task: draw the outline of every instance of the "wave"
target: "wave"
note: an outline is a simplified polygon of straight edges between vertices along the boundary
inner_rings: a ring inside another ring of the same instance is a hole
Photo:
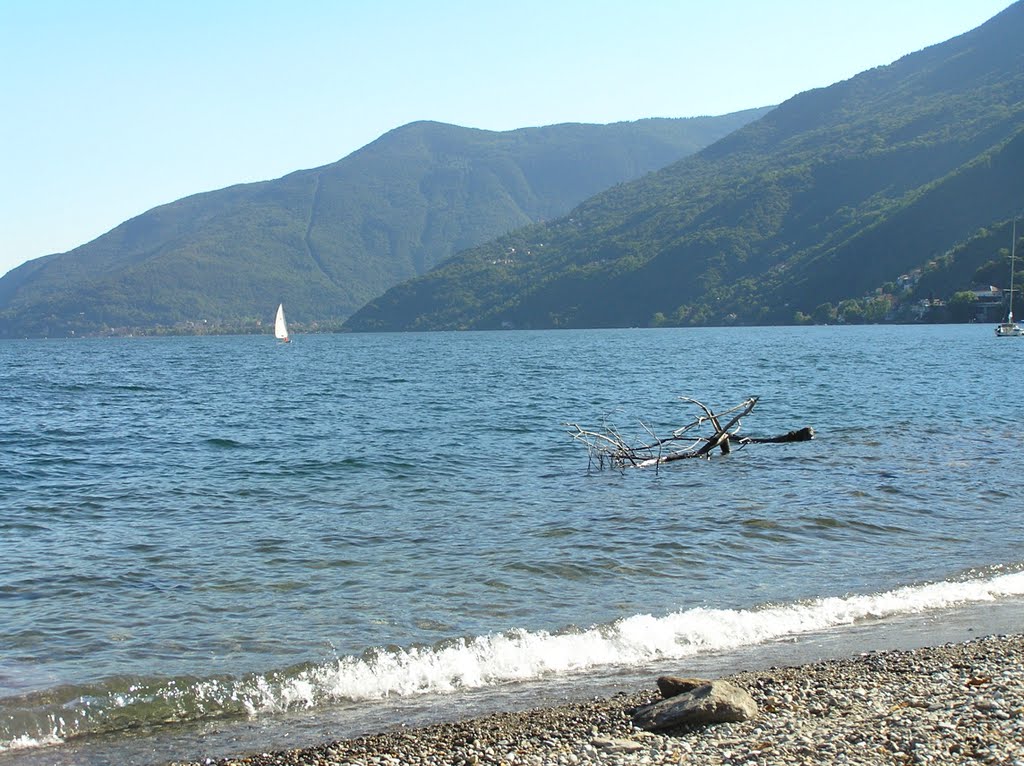
[[[635,615],[604,625],[558,632],[515,630],[506,633],[445,641],[430,647],[381,648],[324,662],[235,678],[116,679],[94,687],[66,687],[0,700],[0,752],[49,745],[88,735],[147,730],[160,726],[184,722],[259,716],[338,705],[366,703],[394,696],[457,693],[462,690],[643,664],[729,650],[860,623],[1024,595],[1024,571],[1002,571],[983,577],[910,586],[875,594],[827,597],[780,605],[767,604],[750,610],[695,608],[660,616]]]
[[[227,449],[238,448],[245,446],[240,442],[234,439],[222,437],[210,437],[205,439],[205,443],[210,446],[216,448],[223,448]]]

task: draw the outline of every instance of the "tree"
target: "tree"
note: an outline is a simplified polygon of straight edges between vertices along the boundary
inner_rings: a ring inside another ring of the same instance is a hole
[[[864,309],[864,317],[866,322],[873,323],[883,322],[891,308],[891,300],[889,296],[879,296],[866,302]]]
[[[831,303],[826,303],[821,304],[815,308],[811,315],[813,320],[817,324],[834,324],[837,318],[836,310]]]
[[[853,299],[848,299],[841,302],[837,309],[837,314],[840,321],[847,324],[862,324],[864,321],[864,309],[860,301]]]
[[[948,302],[948,308],[950,313],[950,317],[953,322],[969,322],[974,318],[976,309],[975,305],[977,300],[975,294],[970,291],[958,291],[952,296]]]

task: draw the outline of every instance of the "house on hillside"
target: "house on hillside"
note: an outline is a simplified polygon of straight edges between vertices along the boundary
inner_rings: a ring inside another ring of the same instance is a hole
[[[898,279],[897,284],[903,294],[909,292],[917,285],[922,273],[921,269],[916,269],[906,274],[902,274]]]
[[[1006,291],[992,285],[972,287],[971,292],[975,295],[974,320],[978,322],[999,322],[1002,317],[1007,296]]]
[[[939,321],[943,321],[944,311],[946,305],[945,301],[935,298],[924,298],[914,302],[909,308],[909,313],[913,320],[918,322]]]

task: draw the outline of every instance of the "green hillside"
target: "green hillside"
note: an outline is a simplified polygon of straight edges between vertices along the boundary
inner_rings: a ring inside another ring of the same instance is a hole
[[[1009,243],[1008,221],[1024,207],[1024,18],[1024,4],[1018,2],[978,29],[832,86],[799,94],[758,120],[709,147],[658,172],[600,193],[555,222],[531,226],[459,255],[426,276],[394,288],[359,311],[346,324],[354,330],[787,323],[833,311],[839,304],[890,291],[904,274],[920,277],[915,295],[912,279],[900,300],[921,297],[923,284],[933,293],[958,290],[977,276],[1009,275],[1007,269],[992,265]]]
[[[423,273],[452,254],[528,224],[556,217],[596,192],[664,166],[715,141],[769,111],[756,109],[725,116],[687,119],[654,119],[608,125],[569,124],[496,133],[422,121],[399,128],[334,164],[259,183],[241,185],[193,196],[150,210],[76,250],[33,260],[0,278],[0,337],[154,331],[157,326],[175,331],[262,331],[279,301],[284,301],[296,330],[335,327],[361,305],[397,283]]]

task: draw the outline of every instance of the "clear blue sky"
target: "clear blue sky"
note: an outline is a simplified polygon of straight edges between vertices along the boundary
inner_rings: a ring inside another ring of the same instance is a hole
[[[800,91],[828,85],[976,27],[1009,5],[1009,0],[563,0],[420,0],[0,0],[0,275],[32,258],[75,248],[150,208],[188,195],[334,162],[396,127],[422,118],[495,131],[566,122],[604,123],[652,117],[715,115],[781,102]]]

